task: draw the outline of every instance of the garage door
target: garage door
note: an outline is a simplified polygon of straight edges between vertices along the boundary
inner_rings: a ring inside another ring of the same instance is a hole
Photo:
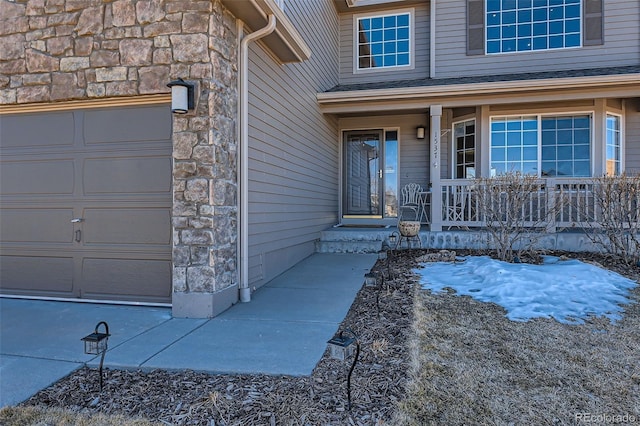
[[[171,302],[171,160],[172,152],[170,107],[165,105],[118,108],[77,110],[30,114],[0,115],[0,288],[3,294],[161,303]]]

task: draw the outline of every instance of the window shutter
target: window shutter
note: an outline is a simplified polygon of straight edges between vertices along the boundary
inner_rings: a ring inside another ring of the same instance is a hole
[[[485,34],[484,23],[485,19],[484,14],[484,0],[467,0],[467,55],[483,55],[485,52]]]
[[[584,0],[584,23],[583,46],[601,45],[604,44],[604,15],[603,10],[604,0]]]

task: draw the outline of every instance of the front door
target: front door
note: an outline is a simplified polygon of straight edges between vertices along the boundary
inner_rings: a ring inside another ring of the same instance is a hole
[[[380,219],[397,217],[397,180],[398,152],[397,131],[368,130],[364,131],[350,131],[344,133],[343,154],[344,161],[343,168],[344,173],[343,190],[343,219]]]

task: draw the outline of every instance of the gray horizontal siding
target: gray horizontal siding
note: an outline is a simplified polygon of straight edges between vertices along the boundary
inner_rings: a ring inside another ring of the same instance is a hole
[[[288,0],[285,11],[312,51],[311,60],[298,64],[279,65],[258,45],[253,44],[250,56],[249,98],[249,280],[252,286],[260,286],[312,253],[320,231],[337,222],[338,194],[338,160],[337,119],[324,116],[319,110],[315,97],[315,93],[324,91],[337,84],[338,66],[338,19],[333,3],[322,0]]]
[[[548,71],[581,68],[591,68],[634,65],[640,64],[640,2],[636,0],[607,0],[604,5],[605,19],[605,45],[550,51],[527,52],[497,55],[466,56],[466,1],[437,1],[436,22],[436,77],[444,78],[449,77]]]
[[[425,78],[429,76],[429,4],[426,0],[423,4],[415,5],[415,29],[414,33],[415,41],[415,52],[414,56],[415,66],[412,70],[395,71],[391,70],[379,70],[371,72],[354,73],[354,42],[353,13],[340,14],[340,84],[346,84],[376,82],[390,80]],[[384,13],[392,13],[394,9],[385,8]],[[406,8],[399,4],[398,9]]]
[[[637,99],[627,101],[625,121],[626,125],[625,130],[626,147],[625,158],[625,168],[630,173],[640,173],[640,100]]]

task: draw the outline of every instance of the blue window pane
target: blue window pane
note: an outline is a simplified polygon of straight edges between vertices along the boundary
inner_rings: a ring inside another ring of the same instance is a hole
[[[487,0],[486,4],[487,12],[499,11],[501,7],[501,3],[500,0]]]
[[[522,173],[525,174],[536,175],[537,173],[537,162],[524,162],[522,166]]]
[[[518,8],[520,9],[527,8],[531,8],[532,4],[532,0],[518,0]]]
[[[381,55],[376,55],[372,57],[372,66],[375,67],[379,67],[383,66],[383,56]]]
[[[527,51],[532,50],[532,42],[531,38],[525,38],[527,39],[521,38],[523,39],[518,39],[518,51]]]
[[[492,163],[491,167],[495,170],[497,175],[500,175],[505,173],[505,165],[500,163]]]
[[[500,47],[501,45],[499,41],[489,41],[487,44],[487,53],[496,53],[500,52]]]
[[[505,159],[505,150],[503,149],[497,149],[495,148],[491,150],[491,160],[494,161],[504,161]]]
[[[537,131],[525,131],[522,136],[523,138],[523,145],[530,146],[534,145],[533,146],[537,145]]]
[[[502,52],[511,52],[516,50],[516,44],[515,40],[504,40],[502,43]]]
[[[571,19],[565,21],[565,32],[568,33],[579,33],[580,31],[580,20],[578,19]]]
[[[557,141],[558,145],[563,145],[572,144],[573,142],[573,132],[570,130],[559,130],[557,133]]]
[[[375,31],[371,31],[371,41],[374,42],[378,42],[383,41],[383,31],[377,30],[373,30]]]
[[[383,18],[379,17],[377,18],[372,18],[371,21],[371,25],[372,29],[382,29],[383,27]]]
[[[393,16],[387,16],[383,18],[384,26],[386,28],[395,27],[396,25],[396,17],[395,15]]]
[[[537,160],[537,147],[526,147],[524,148],[523,149],[523,159],[526,160],[533,161]]]
[[[400,54],[400,52],[405,53],[409,53],[409,42],[407,41],[401,41],[397,43],[397,50]]]
[[[571,160],[573,157],[573,151],[572,146],[564,146],[558,145],[557,150],[557,156],[558,160]]]
[[[516,36],[516,26],[514,25],[510,25],[506,26],[502,26],[502,38],[515,38]]]
[[[535,118],[525,118],[522,124],[522,128],[525,130],[537,130],[538,126],[537,119]]]
[[[555,166],[555,161],[551,162],[542,162],[542,176],[554,176],[556,175]]]
[[[545,37],[534,37],[533,40],[533,49],[536,50],[542,50],[547,49],[547,38]]]
[[[384,40],[385,41],[395,41],[397,37],[395,28],[393,29],[388,29],[384,30],[384,36],[383,34]]]
[[[564,0],[548,0],[549,6],[556,6],[564,4]]]
[[[510,146],[521,146],[521,133],[511,132],[507,134],[507,145]]]
[[[488,27],[487,30],[487,39],[490,40],[496,40],[500,39],[500,27]]]
[[[502,10],[507,10],[516,9],[516,0],[502,0]]]
[[[532,22],[532,14],[531,10],[519,10],[518,13],[518,22],[521,23],[527,23]]]
[[[565,47],[579,47],[581,44],[581,38],[579,34],[570,34],[572,35],[567,35],[565,38]]]
[[[383,44],[381,43],[374,43],[370,45],[371,47],[371,54],[378,55],[382,54],[383,52]]]
[[[558,130],[559,129],[569,129],[573,128],[573,118],[571,117],[566,117],[564,118],[558,118],[556,121]]]
[[[556,143],[556,132],[557,131],[553,130],[542,131],[542,144],[543,146],[550,145],[555,145]]]
[[[560,48],[564,47],[563,38],[563,36],[550,36],[549,39],[549,49]]]
[[[555,160],[556,158],[556,151],[555,146],[551,146],[553,147],[543,147],[541,153],[543,162],[545,160],[549,161],[550,160]]]
[[[492,132],[495,131],[504,131],[506,128],[506,122],[503,120],[493,120],[491,124],[491,128]]]
[[[552,129],[556,129],[557,122],[556,119],[550,118],[544,118],[541,120],[542,124],[542,128],[543,130]]]
[[[588,160],[590,157],[590,149],[589,145],[578,145],[574,146],[574,159],[579,160]]]
[[[403,14],[397,16],[397,25],[400,27],[407,27],[409,26],[410,16],[409,14]]]
[[[516,23],[516,12],[503,12],[502,17],[502,24],[512,24]]]
[[[532,34],[532,25],[530,24],[521,24],[519,25],[518,26],[518,37],[530,37]]]
[[[589,144],[590,142],[590,130],[586,129],[582,129],[578,130],[574,130],[574,142],[576,143],[580,143]]]
[[[518,147],[514,148],[508,148],[507,151],[507,160],[510,161],[519,161],[522,159],[521,156],[521,149]]]
[[[546,21],[548,19],[547,10],[549,10],[545,7],[541,8],[534,8],[533,11],[533,20],[536,22]]]
[[[560,176],[573,176],[573,162],[569,161],[558,161],[557,166],[557,175]]]
[[[399,54],[397,57],[397,65],[409,65],[410,63],[409,54],[407,53],[402,53],[404,54]]]
[[[579,4],[574,4],[576,5],[567,5],[565,8],[565,18],[578,18],[580,15],[580,8]]]
[[[590,176],[590,162],[588,161],[575,161],[574,164],[574,171],[573,169],[574,174],[572,175],[582,177],[586,177]]]
[[[563,26],[563,21],[551,21],[553,22],[549,22],[549,34],[552,35],[562,34],[564,25]]]
[[[574,121],[573,124],[574,128],[584,128],[589,129],[590,127],[590,117],[588,116],[576,116],[578,117],[574,117]]]
[[[558,7],[553,7],[549,8],[549,18],[550,20],[554,20],[563,19],[564,17],[564,8],[560,6],[556,6]]]
[[[542,22],[544,23],[534,23],[533,26],[533,34],[534,36],[538,36],[547,35],[548,33],[548,27],[546,22]]]
[[[384,45],[384,53],[387,54],[396,53],[396,43],[394,42],[385,42]]]
[[[492,146],[505,146],[506,142],[506,134],[504,133],[493,133],[492,136]]]
[[[364,30],[369,30],[371,27],[371,23],[370,19],[360,19],[359,22],[359,27]]]
[[[488,14],[487,15],[487,25],[499,25],[501,24],[500,15],[499,13],[490,13]]]
[[[399,28],[397,31],[397,36],[398,40],[408,40],[409,38],[409,30],[410,29],[402,27],[404,28]]]
[[[388,66],[396,66],[396,56],[394,55],[384,55],[384,61],[383,63],[385,67]]]
[[[514,121],[508,121],[507,124],[507,130],[520,130],[522,129],[522,125],[521,121],[517,120],[519,121],[512,120]]]

